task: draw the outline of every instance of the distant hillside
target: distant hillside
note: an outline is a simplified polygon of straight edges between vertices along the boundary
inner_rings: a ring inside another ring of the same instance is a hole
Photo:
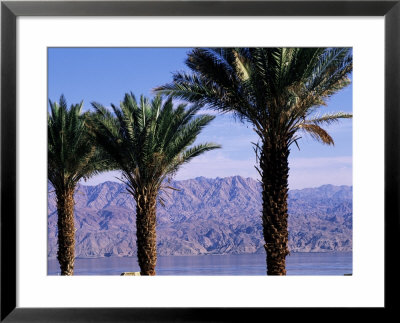
[[[200,177],[194,179],[172,182],[172,186],[180,190],[163,193],[165,207],[158,206],[157,212],[158,220],[157,230],[158,254],[165,255],[234,254],[264,252],[261,222],[261,192],[259,183],[254,179],[235,176],[231,177],[211,179]],[[75,194],[76,206],[76,257],[132,256],[136,254],[135,203],[122,184],[111,182],[106,182],[95,186],[79,186]],[[320,187],[289,191],[289,249],[294,252],[352,251],[352,186],[341,186],[325,185]],[[57,217],[54,193],[50,192],[48,208],[48,257],[56,257],[57,241],[56,233]]]

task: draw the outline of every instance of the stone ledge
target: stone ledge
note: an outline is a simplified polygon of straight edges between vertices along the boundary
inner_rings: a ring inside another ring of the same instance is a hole
[[[120,274],[122,275],[120,276],[140,276],[140,272],[124,272]]]

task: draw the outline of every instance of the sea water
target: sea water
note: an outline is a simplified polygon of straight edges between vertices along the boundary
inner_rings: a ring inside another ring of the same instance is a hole
[[[161,256],[157,257],[156,275],[173,275],[177,276],[186,275],[228,275],[232,276],[241,275],[253,276],[266,274],[266,265],[265,254],[243,254],[239,255],[212,255],[190,256]],[[343,275],[352,273],[352,252],[340,253],[327,253],[291,253],[286,259],[286,263],[287,275]],[[104,258],[77,258],[75,262],[74,275],[119,275],[123,272],[136,272],[140,271],[136,257],[106,257]],[[48,259],[48,275],[59,275],[59,266],[56,259]]]

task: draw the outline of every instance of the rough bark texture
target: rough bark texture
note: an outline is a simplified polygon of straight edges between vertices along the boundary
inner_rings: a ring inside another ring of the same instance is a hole
[[[260,159],[260,169],[262,173],[262,187],[263,211],[262,218],[265,243],[264,247],[266,251],[267,275],[286,275],[286,257],[289,253],[288,246],[288,208],[287,204],[288,192],[288,175],[289,171],[288,162],[289,150],[286,144],[280,144],[272,145],[268,142],[265,142],[262,148]]]
[[[58,220],[57,224],[58,228],[58,247],[57,258],[59,262],[61,271],[61,275],[65,275],[69,276],[73,275],[74,268],[75,248],[75,238],[74,215],[74,190],[70,191],[62,192],[57,194],[57,204]]]
[[[136,198],[137,205],[136,209],[137,213],[136,217],[137,237],[137,249],[138,261],[140,269],[140,275],[144,275],[153,276],[157,274],[155,270],[157,258],[156,245],[156,194],[142,194]]]

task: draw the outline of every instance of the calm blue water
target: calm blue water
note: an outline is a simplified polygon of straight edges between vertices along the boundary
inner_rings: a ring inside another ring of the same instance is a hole
[[[157,275],[207,275],[245,275],[249,276],[254,275],[265,275],[266,271],[266,262],[264,254],[246,254],[242,255],[223,255],[189,256],[158,256],[156,271]],[[348,253],[293,253],[287,257],[287,275],[343,275],[352,273],[352,252]],[[75,266],[74,275],[119,275],[123,272],[131,272],[140,271],[138,266],[136,257],[110,257],[108,258],[80,259],[75,259]],[[48,264],[48,275],[59,275],[59,266],[56,259],[49,259]]]

